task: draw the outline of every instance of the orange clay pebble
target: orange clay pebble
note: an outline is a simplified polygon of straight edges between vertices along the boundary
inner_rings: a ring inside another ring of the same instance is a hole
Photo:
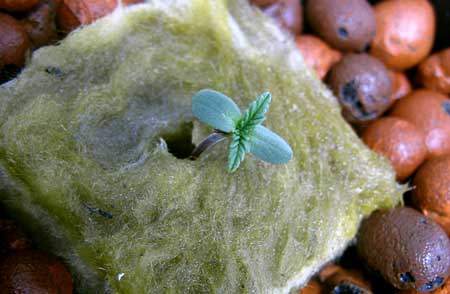
[[[311,0],[306,2],[305,7],[305,12],[308,22],[314,31],[331,46],[342,51],[365,51],[375,34],[376,25],[374,12],[372,7],[367,0]]]
[[[423,135],[418,128],[408,121],[394,117],[384,117],[374,121],[369,124],[362,134],[362,139],[366,145],[376,152],[388,158],[396,172],[397,180],[402,181],[409,177],[424,160],[427,153]]]
[[[425,87],[425,88],[437,91],[444,94],[450,94],[450,48],[447,49],[432,55],[422,62],[419,66],[418,71],[419,75],[419,79]]]
[[[392,96],[391,94],[392,105],[397,100],[405,96],[411,92],[412,91],[412,87],[407,77],[404,73],[390,70],[389,73],[392,83]]]
[[[435,16],[432,5],[426,0],[392,0],[378,3],[374,7],[376,19],[376,34],[371,44],[371,48],[370,53],[382,61],[389,67],[396,70],[404,70],[412,67],[417,64],[427,56],[430,52],[434,41],[435,31]]]
[[[267,15],[273,18],[278,25],[282,28],[294,35],[300,34],[302,30],[303,26],[303,13],[302,7],[300,1],[296,0],[279,0],[263,9],[263,12]]]
[[[340,266],[332,263],[331,263],[329,264],[328,264],[319,271],[318,277],[319,281],[323,282],[333,275],[338,272],[341,268]]]
[[[318,294],[325,293],[325,289],[327,288],[316,280],[315,279],[311,279],[303,288],[298,291],[298,294]]]
[[[0,12],[0,59],[4,65],[14,65],[19,67],[23,65],[25,61],[26,56],[30,49],[30,42],[27,34],[21,24],[16,20],[12,17],[6,14]]]
[[[22,12],[30,10],[32,8],[39,3],[39,0],[0,0],[0,9],[3,9],[12,12]]]
[[[295,38],[295,42],[297,46],[301,52],[305,60],[306,64],[313,68],[320,79],[323,79],[326,75],[331,67],[340,60],[342,56],[340,52],[331,48],[327,44],[317,37],[310,35],[300,35]]]
[[[433,91],[427,90],[416,90],[396,102],[391,111],[391,115],[402,118],[412,123],[421,130],[424,134],[429,157],[437,156],[450,153],[450,99],[443,95]]]
[[[27,250],[19,251],[6,257],[0,265],[0,294],[11,294],[15,293],[32,294],[73,294],[73,288],[71,275],[62,262],[56,257],[41,251]]]
[[[118,6],[118,0],[62,0],[57,13],[57,17],[58,23],[62,30],[68,32],[83,24],[84,25],[91,23],[97,19],[110,13]],[[129,5],[143,2],[143,0],[122,0],[123,5]]]
[[[450,154],[433,158],[425,162],[425,164],[420,167],[414,178],[413,183],[414,190],[412,192],[412,199],[414,204],[421,210],[423,214],[429,217],[439,224],[450,237]]]

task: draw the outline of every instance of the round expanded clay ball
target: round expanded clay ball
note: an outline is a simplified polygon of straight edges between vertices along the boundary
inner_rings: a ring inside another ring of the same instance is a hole
[[[71,275],[63,263],[56,257],[40,251],[25,250],[19,251],[6,257],[0,265],[0,294],[24,293],[29,294],[73,294],[73,288]]]
[[[352,54],[346,55],[336,64],[331,69],[328,79],[328,84],[340,102],[342,109],[342,113],[346,120],[352,123],[362,123],[374,119],[383,113],[391,105],[391,91],[392,87],[389,72],[381,62],[372,57],[367,54]]]
[[[279,0],[274,3],[264,8],[263,11],[265,14],[273,18],[278,25],[295,36],[296,35],[300,34],[303,28],[303,9],[301,4],[299,0]]]
[[[450,47],[444,50],[430,56],[427,59],[420,63],[418,70],[419,79],[425,88],[433,90],[445,94],[450,94]]]
[[[4,66],[9,65],[14,65],[19,67],[23,65],[25,61],[27,55],[30,49],[31,44],[28,36],[26,32],[22,26],[17,20],[10,16],[6,14],[0,12],[0,58],[1,62]]]
[[[414,91],[402,99],[398,100],[391,110],[390,115],[402,118],[412,123],[424,133],[425,137],[425,141],[428,151],[428,157],[437,156],[450,153],[450,99],[443,95],[433,91],[421,89]]]
[[[3,9],[10,12],[22,12],[30,10],[32,8],[39,3],[39,0],[0,0],[0,9]]]
[[[390,210],[380,210],[373,212],[369,218],[365,219],[362,223],[357,236],[357,251],[362,260],[372,269],[379,272],[385,279],[398,289],[415,289],[421,291],[431,291],[441,286],[450,274],[450,242],[447,236],[440,226],[414,209],[406,207],[398,207]]]
[[[366,49],[371,41],[374,37],[376,28],[375,15],[372,6],[365,0],[310,0],[306,2],[305,11],[308,22],[315,31],[329,44],[335,48],[345,51],[362,51]]]
[[[367,146],[376,152],[388,158],[396,173],[396,177],[398,181],[402,181],[409,177],[425,159],[427,154],[427,150],[422,132],[410,122],[396,117],[383,117],[369,123],[362,133],[362,140]]]
[[[415,187],[412,191],[412,200],[415,206],[421,210],[423,214],[429,217],[439,224],[446,232],[450,237],[450,154],[433,158],[427,161],[420,167],[413,180],[412,186]]]
[[[332,66],[340,60],[342,56],[340,52],[331,48],[324,42],[319,38],[312,35],[300,35],[295,38],[295,42],[297,46],[301,52],[307,65],[313,68],[319,78],[322,79],[324,78]]]
[[[376,35],[371,44],[370,48],[370,53],[382,61],[389,67],[396,70],[404,70],[412,67],[417,64],[429,54],[432,48],[435,34],[435,17],[433,8],[427,0],[392,0],[378,3],[374,7],[376,18]]]

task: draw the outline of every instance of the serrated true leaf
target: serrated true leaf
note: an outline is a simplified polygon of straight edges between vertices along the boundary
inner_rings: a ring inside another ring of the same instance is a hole
[[[239,166],[242,161],[244,160],[246,152],[250,151],[249,150],[249,137],[237,131],[237,132],[233,133],[232,141],[230,145],[229,151],[228,162],[228,169],[230,172],[234,172]]]
[[[270,105],[271,99],[271,95],[269,92],[265,92],[259,96],[255,101],[250,104],[248,109],[245,112],[242,118],[239,122],[238,127],[240,129],[249,131],[253,129],[258,125],[262,123],[265,119],[265,115]]]
[[[214,128],[224,132],[229,133],[235,129],[236,123],[239,119],[241,115],[239,108],[232,99],[221,93],[210,89],[204,89],[195,94],[192,99],[192,111],[195,117]]]
[[[255,129],[253,134],[250,139],[249,146],[249,152],[257,157],[262,160],[274,164],[281,164],[286,163],[293,157],[293,152],[290,146],[279,136],[275,133],[265,127],[259,124]]]

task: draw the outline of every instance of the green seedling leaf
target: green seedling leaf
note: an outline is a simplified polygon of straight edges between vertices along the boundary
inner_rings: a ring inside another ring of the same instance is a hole
[[[219,136],[210,136],[198,146],[194,150],[191,155],[191,159],[195,159],[207,148],[214,145],[223,139],[223,136],[232,135],[232,141],[230,145],[228,159],[228,170],[233,173],[244,159],[247,152],[251,153],[260,159],[273,164],[280,164],[288,162],[293,156],[292,148],[279,136],[260,124],[266,119],[265,115],[269,108],[271,101],[271,93],[265,92],[252,102],[242,116],[238,107],[230,98],[219,92],[209,89],[205,89],[197,93],[192,100],[192,111],[199,120],[208,124],[217,130],[226,133]]]
[[[271,95],[269,92],[265,92],[259,96],[255,101],[250,104],[248,109],[245,112],[242,118],[239,122],[237,128],[251,132],[256,126],[260,124],[266,119],[265,115],[270,105],[271,99]]]
[[[192,111],[195,117],[196,117],[201,121],[220,131],[227,133],[231,133],[235,129],[237,121],[240,119],[241,113],[239,108],[232,99],[221,93],[210,89],[204,89],[195,94],[192,99]]]
[[[244,160],[245,156],[245,155],[249,150],[249,136],[246,134],[242,134],[238,131],[234,131],[232,139],[232,143],[230,145],[228,161],[228,171],[233,172],[239,167],[240,163]]]
[[[250,139],[249,146],[249,152],[257,157],[262,160],[274,164],[281,164],[286,163],[293,157],[293,152],[290,146],[279,136],[275,133],[265,127],[261,125],[257,125]]]

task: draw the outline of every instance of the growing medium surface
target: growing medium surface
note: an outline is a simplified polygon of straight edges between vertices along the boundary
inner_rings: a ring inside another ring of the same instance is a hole
[[[1,201],[34,236],[40,245],[65,258],[76,275],[76,288],[79,293],[275,293],[286,293],[304,282],[325,262],[339,254],[353,237],[362,217],[378,207],[392,206],[399,201],[401,194],[388,163],[366,149],[340,115],[337,103],[330,93],[304,64],[294,44],[268,19],[245,1],[161,0],[120,11],[73,33],[58,46],[46,47],[36,52],[24,72],[17,79],[0,87],[0,157]],[[227,143],[222,143],[192,162],[186,158],[191,149],[213,130],[194,120],[191,111],[191,97],[202,88],[216,89],[231,97],[243,109],[259,94],[269,90],[274,97],[264,125],[283,137],[293,149],[293,159],[286,165],[267,164],[249,155],[236,172],[230,175],[227,170]]]

